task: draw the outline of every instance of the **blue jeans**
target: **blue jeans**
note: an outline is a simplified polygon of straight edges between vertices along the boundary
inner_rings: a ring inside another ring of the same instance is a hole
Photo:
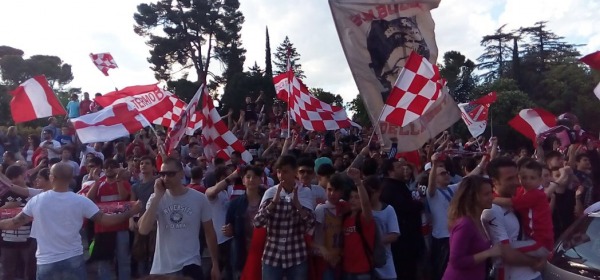
[[[118,280],[129,280],[131,277],[131,261],[129,239],[129,231],[120,231],[116,233],[116,246],[115,250],[118,267]],[[112,261],[97,261],[98,279],[103,280],[112,280],[113,276],[112,269],[113,271]]]
[[[284,277],[288,280],[303,280],[307,279],[308,273],[308,265],[306,261],[299,264],[288,268],[276,267],[265,264],[262,265],[262,280],[279,280],[284,279]]]
[[[84,255],[73,257],[68,259],[53,263],[40,265],[37,265],[37,271],[36,280],[84,280],[87,278],[86,265],[85,267]]]

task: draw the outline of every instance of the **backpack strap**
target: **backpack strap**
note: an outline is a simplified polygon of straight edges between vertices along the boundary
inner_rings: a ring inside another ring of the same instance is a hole
[[[448,202],[451,202],[451,200],[454,194],[451,188],[448,187],[444,190],[438,188],[437,190],[445,197]]]
[[[370,267],[373,268],[373,262],[372,257],[373,251],[369,246],[365,237],[362,231],[361,219],[360,217],[361,213],[360,211],[356,214],[355,219],[355,223],[356,231],[359,235],[361,239],[361,242],[367,258]]]

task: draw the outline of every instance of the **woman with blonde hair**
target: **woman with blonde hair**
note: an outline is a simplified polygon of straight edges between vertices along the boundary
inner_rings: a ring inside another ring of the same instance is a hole
[[[449,261],[446,270],[442,279],[446,280],[479,279],[483,280],[486,276],[486,260],[490,258],[500,256],[501,251],[498,245],[491,247],[491,243],[485,231],[480,219],[483,210],[491,208],[493,199],[492,186],[490,179],[479,176],[468,176],[463,179],[459,187],[450,204],[448,211],[448,222],[450,229],[450,246]]]

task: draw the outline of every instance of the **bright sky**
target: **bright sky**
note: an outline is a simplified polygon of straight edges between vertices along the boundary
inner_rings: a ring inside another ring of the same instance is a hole
[[[105,93],[114,88],[113,82],[119,87],[156,82],[147,62],[149,48],[145,45],[144,40],[133,32],[133,16],[140,1],[126,0],[84,1],[60,0],[31,0],[27,1],[3,1],[0,21],[0,45],[6,45],[22,49],[26,56],[38,54],[56,55],[73,66],[74,79],[70,86],[81,87],[84,91]],[[241,8],[246,20],[242,29],[243,46],[247,49],[245,68],[250,67],[256,61],[264,70],[265,25],[269,27],[272,51],[288,35],[301,55],[301,61],[306,76],[305,83],[310,87],[320,87],[342,96],[346,102],[354,98],[358,92],[345,59],[326,0],[291,1],[287,0],[241,0]],[[600,9],[599,0],[443,0],[439,7],[433,11],[440,57],[448,50],[458,50],[474,61],[481,54],[482,48],[479,44],[483,35],[492,34],[500,25],[508,23],[508,30],[522,26],[530,26],[537,21],[546,20],[550,29],[572,43],[587,44],[579,50],[586,54],[600,49],[600,18],[597,13]],[[91,52],[111,52],[120,68],[110,72],[112,79],[104,77],[91,62],[89,56]],[[221,72],[219,63],[213,63],[214,71]]]

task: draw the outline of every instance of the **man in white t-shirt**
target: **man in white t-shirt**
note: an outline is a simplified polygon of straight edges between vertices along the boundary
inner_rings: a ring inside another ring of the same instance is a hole
[[[58,141],[54,140],[54,135],[52,130],[48,129],[47,129],[42,132],[43,139],[39,146],[40,147],[46,150],[48,155],[48,159],[60,158],[61,147],[62,147],[60,143]]]
[[[298,160],[298,176],[300,183],[304,187],[310,189],[314,199],[313,204],[315,207],[319,204],[325,203],[327,196],[324,188],[319,185],[312,184],[315,176],[315,172],[314,167],[315,167],[315,163],[312,159],[308,158],[302,158]]]
[[[440,158],[440,154],[436,153],[431,157],[432,162],[429,177],[428,187],[426,193],[428,205],[431,213],[432,229],[432,242],[431,246],[432,268],[432,279],[437,280],[441,279],[448,262],[449,252],[448,210],[452,197],[458,188],[458,184],[450,185],[451,178],[449,173],[445,168]]]
[[[73,177],[72,167],[63,163],[57,163],[50,169],[50,178],[53,189],[34,196],[16,217],[0,221],[0,229],[5,230],[16,229],[32,221],[31,237],[35,238],[37,242],[37,279],[86,279],[87,275],[83,253],[83,248],[79,232],[82,226],[84,217],[104,226],[111,226],[122,222],[141,211],[141,206],[139,202],[135,203],[131,209],[123,213],[111,215],[103,214],[96,205],[89,199],[69,191],[69,184]]]
[[[163,163],[154,187],[154,192],[150,197],[145,212],[138,222],[140,234],[147,235],[157,226],[157,235],[155,253],[150,274],[157,275],[180,275],[190,277],[194,279],[202,279],[202,274],[199,236],[201,227],[203,228],[207,244],[212,260],[211,276],[213,280],[221,279],[218,262],[218,251],[217,240],[212,220],[211,206],[205,195],[193,189],[185,187],[181,182],[184,176],[183,167],[179,160],[172,158],[166,158]]]
[[[494,244],[501,244],[502,252],[502,258],[496,262],[495,266],[499,280],[509,279],[512,280],[542,280],[541,275],[539,271],[545,263],[545,259],[536,259],[518,251],[511,247],[511,243],[518,241],[521,229],[518,218],[510,209],[501,207],[494,204],[491,209],[487,209],[483,211],[481,219],[486,231]],[[498,158],[491,161],[487,168],[487,172],[492,180],[495,193],[497,196],[509,198],[513,196],[519,183],[518,178],[517,166],[515,162],[508,158]]]

